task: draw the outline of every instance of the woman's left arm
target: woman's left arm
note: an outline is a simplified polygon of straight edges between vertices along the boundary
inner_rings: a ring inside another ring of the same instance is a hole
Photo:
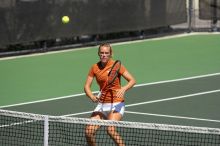
[[[119,89],[116,95],[116,97],[123,97],[126,91],[131,88],[136,84],[136,81],[134,77],[126,70],[122,75],[127,81],[127,83],[124,87],[123,85],[120,90]]]

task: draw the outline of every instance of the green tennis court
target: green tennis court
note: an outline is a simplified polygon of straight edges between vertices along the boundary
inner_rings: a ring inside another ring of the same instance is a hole
[[[153,123],[158,123],[220,128],[220,117],[219,113],[220,109],[219,103],[220,91],[220,34],[194,34],[175,37],[114,44],[113,47],[115,59],[120,59],[135,77],[137,81],[137,85],[126,94],[126,111],[123,121],[133,121]],[[89,47],[89,48],[69,50],[70,51],[40,54],[36,54],[31,56],[3,59],[0,60],[0,71],[1,69],[0,83],[1,109],[52,115],[60,115],[80,117],[88,117],[95,105],[83,94],[83,87],[88,70],[92,63],[97,62],[97,47]],[[94,91],[98,90],[97,86],[93,86]]]

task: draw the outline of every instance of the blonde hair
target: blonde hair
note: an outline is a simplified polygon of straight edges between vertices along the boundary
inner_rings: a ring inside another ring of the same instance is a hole
[[[112,57],[112,53],[113,53],[111,45],[107,43],[102,43],[104,44],[99,45],[98,54],[99,54],[101,47],[106,47],[110,48],[110,54]]]

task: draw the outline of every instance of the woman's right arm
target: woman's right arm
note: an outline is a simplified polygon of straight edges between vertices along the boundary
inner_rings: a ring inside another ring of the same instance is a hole
[[[95,97],[91,90],[91,86],[93,81],[93,77],[89,76],[88,76],[86,80],[86,82],[84,86],[84,90],[87,96],[94,102],[98,102],[98,100],[96,96]]]

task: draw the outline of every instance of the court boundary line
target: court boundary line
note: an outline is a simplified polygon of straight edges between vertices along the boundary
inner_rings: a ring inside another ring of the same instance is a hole
[[[71,114],[61,115],[59,116],[67,117],[79,115],[82,115],[92,113],[94,111],[88,111],[84,112],[77,113]]]
[[[190,94],[179,96],[172,97],[168,98],[158,99],[159,100],[154,100],[143,102],[136,103],[127,105],[126,107],[138,106],[139,105],[147,104],[160,102],[167,101],[180,99],[187,98],[195,96],[204,95],[214,93],[220,92],[220,89],[216,90],[212,90],[203,92],[201,92]]]
[[[154,103],[166,101],[175,100],[180,99],[187,98],[195,96],[209,94],[213,93],[220,92],[220,88],[219,90],[215,90],[203,92],[193,93],[195,94],[190,94],[179,96],[169,98],[154,100],[143,102],[132,104],[125,105],[125,107],[139,106],[140,105]],[[68,116],[66,117],[70,116],[73,116],[87,114],[92,112],[94,111],[88,111],[84,112],[76,113],[72,114],[62,115],[60,116]]]
[[[220,120],[207,119],[203,118],[196,118],[192,117],[180,116],[169,115],[159,114],[147,113],[137,112],[129,111],[125,111],[125,113],[133,114],[140,115],[154,116],[159,117],[174,118],[179,119],[194,120],[200,121],[213,122],[220,123]]]
[[[78,93],[80,94],[75,94],[71,95],[63,96],[52,98],[40,100],[33,101],[20,103],[8,105],[0,106],[0,108],[4,108],[18,106],[30,104],[45,102],[51,101],[64,99],[69,98],[77,97],[85,95],[85,93]],[[213,74],[208,74],[195,76],[183,78],[175,79],[171,80],[167,80],[155,82],[148,83],[135,85],[134,87],[146,86],[158,84],[168,83],[172,82],[176,82],[181,81],[194,79],[201,78],[209,77],[214,76],[220,75],[220,73],[211,73]],[[98,91],[94,91],[93,94],[98,93]]]
[[[166,36],[155,38],[149,38],[138,40],[134,40],[122,42],[112,43],[112,46],[122,45],[129,44],[144,42],[153,41],[163,40],[168,39],[184,37],[198,35],[219,35],[220,33],[218,32],[193,32],[189,33],[185,33],[173,35]],[[83,48],[78,47],[78,48],[67,49],[55,51],[40,53],[35,53],[27,55],[14,56],[10,57],[6,57],[0,58],[0,61],[5,60],[9,60],[13,59],[24,58],[38,56],[48,55],[53,54],[69,52],[76,51],[91,49],[92,49],[99,46],[97,44],[96,46],[82,47]]]
[[[174,82],[183,81],[187,80],[191,80],[195,79],[208,77],[220,75],[220,71],[219,73],[214,73],[201,75],[188,77],[176,79],[170,80],[159,81],[157,82],[146,83],[135,85],[135,87],[144,86],[152,85],[159,84],[167,83]]]

